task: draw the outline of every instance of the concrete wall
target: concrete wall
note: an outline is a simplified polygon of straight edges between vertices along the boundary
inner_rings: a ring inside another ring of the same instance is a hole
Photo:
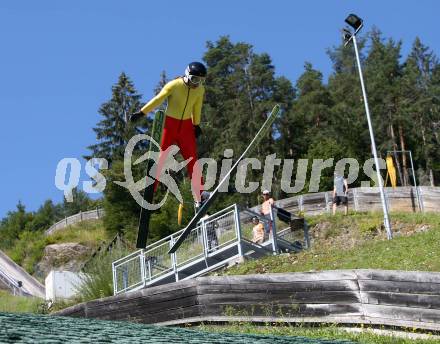
[[[73,297],[77,293],[77,289],[83,282],[81,274],[73,272],[67,271],[56,271],[52,270],[48,275],[45,280],[46,296],[46,300],[50,300],[55,301],[61,299],[68,299]]]

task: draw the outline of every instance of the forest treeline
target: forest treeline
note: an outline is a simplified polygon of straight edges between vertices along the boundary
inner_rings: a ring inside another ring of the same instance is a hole
[[[232,160],[240,155],[264,121],[268,113],[276,103],[282,106],[283,114],[275,123],[270,133],[263,139],[253,155],[264,163],[265,157],[272,154],[281,159],[327,159],[356,158],[361,164],[372,156],[370,140],[353,47],[340,45],[330,48],[327,52],[332,64],[332,71],[327,81],[323,79],[323,74],[309,62],[305,62],[303,72],[295,82],[277,73],[269,54],[255,52],[253,46],[244,42],[233,43],[227,35],[212,42],[207,42],[203,60],[208,68],[201,126],[203,133],[198,142],[199,156],[223,160],[225,149],[233,149]],[[401,52],[402,42],[386,37],[376,28],[359,39],[365,81],[379,156],[385,158],[388,151],[411,150],[418,183],[422,185],[437,185],[440,177],[440,64],[433,51],[416,38],[408,55],[403,57]],[[113,86],[111,98],[98,109],[101,119],[93,129],[96,134],[96,141],[90,144],[86,158],[97,157],[109,160],[109,169],[103,172],[107,180],[107,186],[100,201],[106,210],[104,224],[110,232],[125,232],[129,238],[135,238],[139,207],[127,190],[112,181],[125,181],[123,165],[124,150],[129,139],[136,133],[148,133],[152,124],[151,115],[135,125],[126,123],[128,114],[137,111],[152,95],[141,96],[128,75],[123,72]],[[165,205],[152,216],[150,241],[177,231],[177,200],[170,196]],[[0,225],[0,232],[12,240],[19,237],[21,231],[38,230],[51,224],[47,220],[43,225],[29,225],[25,218],[17,225],[12,220],[25,208],[19,203],[17,210],[9,212]],[[222,196],[215,205],[216,209],[233,202],[245,205],[256,205],[259,201],[260,189],[250,194],[234,193],[231,187],[231,192]],[[394,155],[398,182],[401,186],[412,184],[409,157],[399,153]],[[184,217],[187,221],[192,213],[190,185],[182,172],[174,175],[179,182],[186,203]],[[281,189],[282,166],[275,169],[272,191],[276,198],[288,197]],[[332,189],[333,168],[324,169],[320,182],[320,190]],[[145,165],[139,164],[133,168],[136,181],[145,176]],[[248,180],[261,182],[262,171],[249,170]],[[139,157],[147,151],[148,141],[136,145],[135,156]],[[158,78],[157,93],[166,82],[176,76],[168,77],[164,71]],[[41,209],[30,214],[33,222],[50,205],[46,203]],[[62,215],[49,216],[53,221]],[[91,201],[90,207],[97,206]]]

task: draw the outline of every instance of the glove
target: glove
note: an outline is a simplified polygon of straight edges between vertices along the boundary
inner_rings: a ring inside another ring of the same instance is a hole
[[[202,133],[202,131],[199,125],[194,125],[194,129],[196,140]]]
[[[144,116],[143,112],[139,111],[134,113],[133,113],[129,115],[129,122],[133,122],[132,123],[137,121]]]

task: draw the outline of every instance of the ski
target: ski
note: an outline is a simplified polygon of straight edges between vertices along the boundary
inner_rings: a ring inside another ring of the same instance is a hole
[[[143,208],[145,207],[141,205],[141,209],[139,219],[138,233],[136,247],[139,248],[145,248],[146,246],[149,230],[149,225],[151,213],[151,210]],[[165,114],[163,110],[157,110],[155,114],[152,129],[151,136],[159,145],[161,142],[161,140],[164,123]],[[152,183],[144,189],[143,202],[147,202],[150,204],[152,204],[154,196],[154,184],[156,183]],[[150,155],[147,161],[147,171],[146,178],[149,178],[149,172],[154,165],[154,161],[151,157],[151,152],[155,152],[159,151],[157,146],[150,140],[149,149]]]
[[[275,105],[270,114],[264,123],[251,142],[242,154],[228,172],[223,178],[217,186],[211,193],[209,198],[203,204],[199,210],[195,215],[190,221],[182,233],[173,245],[169,251],[170,254],[175,253],[176,251],[192,230],[206,213],[211,204],[213,203],[219,192],[218,192],[221,187],[228,178],[237,168],[239,164],[243,159],[249,155],[258,143],[271,127],[274,122],[280,111],[280,105]]]

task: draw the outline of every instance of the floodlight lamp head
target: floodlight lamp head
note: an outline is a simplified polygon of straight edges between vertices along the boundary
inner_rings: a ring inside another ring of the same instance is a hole
[[[345,20],[346,23],[352,27],[355,31],[356,34],[359,30],[360,30],[363,25],[363,20],[356,15],[354,14],[349,14]]]
[[[352,35],[351,31],[347,28],[344,28],[340,31],[342,31],[342,36],[344,43],[348,43],[352,37]]]

